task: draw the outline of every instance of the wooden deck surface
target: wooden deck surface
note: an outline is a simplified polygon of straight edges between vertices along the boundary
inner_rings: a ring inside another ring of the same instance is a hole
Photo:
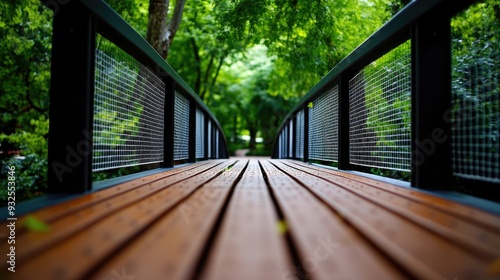
[[[7,254],[1,255],[2,279],[101,279],[105,280],[184,279],[448,279],[500,279],[500,217],[477,209],[414,190],[347,173],[290,160],[239,159],[205,161],[144,177],[43,209],[19,219],[16,230],[16,273],[6,273]],[[48,230],[32,230],[22,225],[33,217],[49,226]],[[8,252],[10,245],[2,240],[0,252]]]

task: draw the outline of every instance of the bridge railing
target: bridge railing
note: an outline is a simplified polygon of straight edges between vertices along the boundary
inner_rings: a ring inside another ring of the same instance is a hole
[[[389,171],[409,180],[412,186],[428,189],[450,189],[465,188],[476,194],[492,194],[500,182],[500,65],[498,23],[498,13],[483,11],[479,13],[491,17],[488,24],[484,20],[468,23],[471,14],[487,8],[487,1],[455,1],[441,0],[431,1],[417,0],[410,3],[337,65],[296,104],[283,121],[275,140],[273,158],[292,158],[334,166],[340,169],[372,172]]]
[[[228,158],[226,140],[218,121],[193,90],[136,31],[102,0],[79,0],[75,1],[41,1],[54,10],[50,103],[49,156],[49,192],[80,192],[92,189],[92,173],[100,171],[147,164],[158,164],[162,167],[172,167],[176,164],[207,159]]]

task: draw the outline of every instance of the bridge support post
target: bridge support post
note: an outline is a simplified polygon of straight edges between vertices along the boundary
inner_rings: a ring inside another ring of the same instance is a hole
[[[292,149],[290,157],[294,159],[297,159],[298,155],[296,152],[296,147],[298,144],[297,138],[296,140],[297,128],[298,124],[297,123],[297,116],[296,114],[294,118],[291,119],[293,120],[290,124],[290,126],[292,134],[290,135],[291,139],[290,144],[291,142]]]
[[[412,157],[411,162],[412,174],[411,185],[419,188],[436,189],[449,189],[452,185],[451,142],[451,52],[450,16],[446,15],[447,11],[445,4],[441,8],[432,10],[432,12],[424,16],[415,23],[412,30],[412,140],[411,145]]]
[[[190,100],[189,117],[189,147],[188,158],[188,162],[196,162],[196,136],[197,138],[196,131],[196,104],[197,103],[192,100]]]
[[[175,84],[174,80],[170,77],[166,77],[164,80],[165,86],[165,95],[164,118],[164,159],[162,163],[161,162],[161,167],[166,168],[170,168],[174,166],[174,148],[174,131],[175,97]]]
[[[305,162],[308,162],[309,160],[309,107],[305,106],[303,110],[304,110],[304,123],[303,132],[304,136],[303,147],[303,159],[301,159]]]
[[[79,1],[71,1],[55,10],[53,22],[53,30],[50,101],[50,119],[48,151],[48,192],[82,192],[90,190],[92,186],[92,142],[93,120],[94,71],[95,57],[95,18]]]
[[[216,158],[215,153],[215,133],[217,133],[217,128],[213,122],[212,123],[212,130],[210,134],[211,139],[210,142],[211,146],[210,147],[211,151],[210,154],[212,159]]]
[[[209,118],[205,116],[204,121],[205,119],[204,126],[205,126],[204,131],[204,137],[203,135],[205,145],[204,146],[204,158],[205,160],[209,158],[209,148],[210,150],[209,143],[209,134],[210,136],[208,129],[209,131]]]
[[[339,117],[338,124],[339,122],[338,139],[338,169],[349,170],[351,169],[350,160],[350,155],[349,151],[350,147],[350,128],[349,121],[350,117],[349,102],[349,83],[350,79],[354,76],[354,70],[347,70],[340,76],[339,83],[339,88],[338,92],[339,96],[339,107]]]

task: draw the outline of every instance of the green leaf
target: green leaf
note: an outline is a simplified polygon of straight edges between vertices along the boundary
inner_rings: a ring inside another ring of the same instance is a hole
[[[281,234],[285,234],[287,231],[288,227],[286,221],[282,220],[281,220],[276,224],[276,228],[277,232]]]
[[[29,215],[26,219],[24,224],[29,231],[36,232],[42,232],[46,233],[51,231],[50,227],[45,223],[34,216],[33,215]]]
[[[313,102],[309,102],[307,106],[309,108],[313,108],[314,104],[313,106]]]

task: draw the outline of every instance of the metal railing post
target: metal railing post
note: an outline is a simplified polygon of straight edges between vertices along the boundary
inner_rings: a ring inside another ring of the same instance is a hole
[[[412,126],[411,155],[412,175],[411,182],[414,187],[433,189],[451,188],[452,184],[451,143],[451,123],[446,114],[451,115],[451,50],[450,19],[445,5],[441,5],[416,21],[412,30]]]
[[[204,141],[204,155],[203,159],[208,159],[208,153],[210,146],[209,148],[208,142],[209,144],[208,138],[209,140],[209,134],[208,127],[209,129],[208,123],[209,125],[209,119],[207,115],[205,115],[204,120],[204,127],[205,125],[204,133],[204,137],[203,135]]]
[[[82,192],[92,189],[92,146],[93,124],[93,109],[95,54],[95,19],[92,13],[87,10],[79,1],[71,1],[66,4],[60,6],[53,19],[53,32],[51,74],[50,107],[49,116],[50,120],[48,150],[48,182],[49,192]]]
[[[161,163],[161,167],[166,168],[170,168],[174,166],[174,125],[175,103],[175,84],[174,80],[170,77],[164,78],[165,88],[165,95],[164,118],[164,161]]]
[[[301,159],[305,162],[309,162],[309,107],[305,106],[303,110],[304,110],[304,114],[303,119],[304,117],[303,124],[303,135],[304,139],[303,144],[303,159]]]
[[[339,100],[339,108],[338,112],[339,116],[338,123],[338,168],[341,169],[347,170],[351,169],[350,158],[350,127],[349,122],[350,118],[350,114],[349,89],[349,82],[355,72],[351,70],[347,70],[340,75],[339,82],[338,96]]]
[[[196,136],[197,138],[196,131],[196,102],[192,100],[189,100],[190,107],[189,108],[189,139],[188,158],[188,162],[196,162]]]

